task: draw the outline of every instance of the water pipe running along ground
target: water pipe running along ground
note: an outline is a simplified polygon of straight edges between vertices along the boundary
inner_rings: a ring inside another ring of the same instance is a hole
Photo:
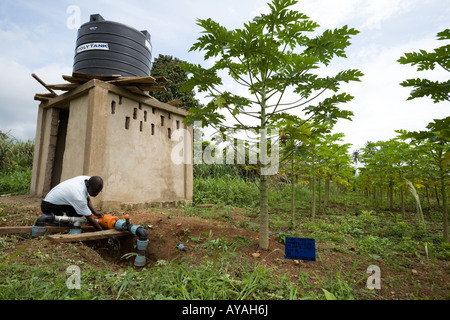
[[[81,224],[87,221],[85,217],[81,217],[67,216],[65,213],[61,216],[52,213],[50,214],[43,214],[36,220],[34,225],[32,228],[32,237],[42,236],[46,231],[45,225],[48,223],[54,226],[72,226],[69,233],[72,234],[81,233]]]
[[[108,229],[115,229],[121,231],[128,231],[137,236],[138,237],[137,244],[137,255],[134,262],[135,266],[141,267],[145,265],[145,251],[148,244],[148,235],[145,229],[139,225],[134,225],[130,223],[128,214],[126,214],[123,219],[119,219],[118,217],[110,215],[105,215],[101,218],[97,220],[102,227]],[[32,229],[32,237],[37,237],[43,235],[46,231],[45,225],[48,223],[52,225],[65,226],[71,226],[70,233],[72,234],[77,233],[81,233],[81,228],[80,224],[87,221],[84,217],[73,217],[65,215],[59,216],[52,214],[42,214],[36,221]]]

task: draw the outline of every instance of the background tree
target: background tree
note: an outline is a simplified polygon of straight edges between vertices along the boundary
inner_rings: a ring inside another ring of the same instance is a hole
[[[180,88],[183,83],[187,81],[189,75],[179,65],[183,62],[179,59],[168,55],[162,55],[160,54],[154,61],[152,65],[151,74],[153,76],[164,76],[169,80],[165,85],[167,92],[153,92],[152,95],[157,99],[163,102],[169,102],[178,99],[183,103],[179,106],[185,106],[189,108],[200,106],[200,102],[195,98],[195,93],[193,90],[180,92]]]
[[[304,123],[301,127],[297,124],[303,122],[300,118],[294,115],[289,115],[281,118],[273,125],[279,129],[280,141],[282,145],[281,158],[279,162],[281,169],[286,176],[291,178],[291,224],[292,228],[295,228],[295,187],[299,169],[298,164],[302,161],[301,156],[305,155],[305,150],[309,141],[313,138],[314,135],[308,125]]]
[[[434,168],[440,180],[442,200],[443,224],[443,234],[445,242],[449,242],[448,229],[448,214],[447,201],[446,186],[448,183],[450,169],[448,165],[450,161],[450,116],[441,120],[435,120],[427,125],[427,130],[415,132],[410,132],[403,130],[399,130],[400,136],[403,140],[411,139],[411,142],[431,159],[433,160]]]
[[[318,25],[302,13],[289,9],[298,2],[294,0],[275,0],[269,5],[270,13],[261,15],[246,23],[241,29],[229,30],[211,19],[198,19],[197,23],[203,30],[202,35],[192,47],[190,51],[205,51],[204,60],[213,59],[213,66],[207,69],[199,65],[183,63],[183,69],[192,75],[183,87],[188,90],[196,88],[201,92],[206,92],[211,100],[204,108],[191,108],[190,115],[184,120],[189,124],[201,119],[203,126],[212,125],[224,132],[228,129],[261,130],[261,141],[265,141],[265,129],[270,128],[275,115],[289,110],[303,108],[306,122],[317,124],[324,121],[335,121],[339,118],[350,118],[352,112],[339,109],[338,104],[350,101],[353,97],[346,93],[338,93],[341,82],[358,81],[362,74],[359,70],[348,70],[342,71],[333,76],[321,77],[312,72],[321,66],[327,66],[334,57],[346,57],[345,50],[350,44],[350,37],[357,34],[357,30],[344,27],[333,30],[327,30],[318,35],[308,37],[308,33],[315,31]],[[269,244],[268,211],[268,188],[267,175],[263,174],[267,166],[259,157],[259,164],[261,168],[260,183],[260,248],[267,249]],[[222,77],[228,77],[236,82],[238,89],[234,92],[224,90]],[[333,93],[314,105],[313,101],[325,92]],[[229,120],[223,115],[222,111],[227,111]],[[229,125],[232,120],[235,124]]]

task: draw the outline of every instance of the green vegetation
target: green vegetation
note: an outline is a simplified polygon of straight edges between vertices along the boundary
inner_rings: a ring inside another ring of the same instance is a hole
[[[31,179],[31,171],[33,156],[34,142],[29,140],[25,142],[19,140],[6,133],[0,131],[0,194],[21,194],[29,192],[29,188]]]
[[[311,218],[310,208],[311,190],[305,185],[296,189],[296,229],[290,229],[290,203],[285,197],[291,194],[290,188],[280,183],[271,183],[270,194],[271,230],[275,233],[271,240],[283,243],[286,236],[315,238],[318,246],[317,262],[310,262],[308,270],[300,268],[294,277],[279,270],[277,265],[243,256],[240,252],[245,248],[254,247],[256,243],[244,236],[235,235],[231,240],[209,231],[193,237],[190,228],[184,228],[178,236],[193,251],[197,253],[195,257],[185,255],[175,261],[159,260],[144,269],[136,269],[124,266],[112,269],[105,263],[92,264],[83,258],[86,248],[80,243],[58,245],[49,252],[42,250],[23,250],[31,243],[25,238],[11,235],[0,237],[1,246],[10,253],[0,253],[0,299],[228,299],[294,299],[347,299],[387,299],[394,292],[401,293],[403,299],[447,299],[448,292],[439,279],[447,272],[446,265],[450,260],[450,245],[442,240],[439,209],[434,205],[426,210],[424,226],[415,223],[415,202],[412,196],[406,198],[406,214],[403,218],[398,210],[391,212],[387,208],[374,210],[370,200],[354,192],[337,193],[331,192],[329,206],[318,211],[315,219]],[[254,223],[258,210],[258,204],[247,203],[247,210],[241,212],[251,220],[235,222],[229,213],[233,206],[221,205],[206,209],[194,204],[185,207],[177,213],[170,211],[172,215],[208,218],[211,222],[222,221],[232,226],[258,231],[258,223]],[[382,266],[383,295],[366,288],[367,275],[364,269],[373,264]],[[73,264],[81,267],[81,290],[69,289],[66,283],[69,276],[66,271],[67,266]],[[411,270],[420,265],[428,265],[431,271],[418,282],[411,277]],[[228,201],[221,191],[222,177],[210,178],[210,184],[216,184],[215,189],[217,202]],[[4,206],[3,220],[17,214],[16,205]],[[279,268],[293,262],[279,258]],[[333,261],[327,260],[334,256],[338,257]],[[236,186],[230,183],[231,190]]]

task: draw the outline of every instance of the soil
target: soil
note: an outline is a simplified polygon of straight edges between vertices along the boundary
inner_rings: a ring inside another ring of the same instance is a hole
[[[288,260],[284,258],[285,248],[278,240],[275,234],[271,236],[269,250],[260,250],[258,246],[258,233],[238,226],[241,221],[253,221],[239,209],[230,210],[231,217],[225,219],[206,219],[186,216],[181,209],[128,209],[120,212],[110,213],[122,218],[124,213],[129,213],[131,224],[143,226],[147,230],[149,243],[146,251],[147,267],[156,266],[158,260],[177,261],[186,256],[193,257],[192,261],[203,261],[206,252],[200,248],[209,239],[226,239],[231,242],[241,239],[245,239],[244,245],[239,246],[238,254],[250,262],[272,268],[277,273],[281,275],[287,274],[293,282],[298,283],[299,268],[310,276],[308,281],[320,288],[320,281],[327,279],[339,273],[343,277],[353,272],[358,280],[357,286],[366,291],[367,267],[373,264],[381,268],[381,289],[374,291],[373,298],[386,300],[425,299],[450,299],[449,262],[437,260],[433,263],[421,257],[409,257],[407,266],[393,267],[378,260],[374,261],[354,254],[354,247],[343,250],[339,244],[320,242],[316,242],[316,250],[318,258],[315,262]],[[135,251],[136,237],[132,235],[115,239],[116,247],[110,246],[107,240],[91,241],[77,245],[76,257],[71,255],[70,250],[58,250],[58,254],[69,260],[80,260],[96,268],[108,267],[114,270],[133,265],[134,258],[124,259],[122,255]],[[40,214],[40,199],[28,196],[0,196],[0,203],[3,213],[0,212],[0,227],[19,225],[31,226]],[[69,246],[65,243],[56,244],[45,238],[32,239],[27,251],[39,250],[42,255],[50,257],[55,256],[55,246]],[[9,256],[29,242],[30,237],[24,236],[23,244],[4,250]],[[188,252],[178,250],[176,245],[181,242],[187,246]],[[7,221],[1,218],[6,214],[14,218]],[[18,255],[14,260],[19,262],[22,255]],[[191,240],[198,239],[198,243]]]

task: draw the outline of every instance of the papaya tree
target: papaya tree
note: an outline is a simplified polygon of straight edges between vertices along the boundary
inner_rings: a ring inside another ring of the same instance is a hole
[[[213,126],[225,134],[230,134],[231,130],[255,130],[260,133],[260,150],[258,164],[261,168],[259,180],[260,196],[260,235],[259,244],[261,249],[268,249],[269,241],[268,198],[268,173],[268,164],[263,150],[265,141],[275,142],[279,135],[270,136],[267,132],[277,114],[296,110],[303,111],[305,122],[316,124],[326,121],[335,121],[339,118],[351,119],[352,112],[340,109],[338,105],[352,100],[352,96],[339,90],[343,82],[358,81],[363,74],[357,69],[344,70],[329,76],[319,76],[315,69],[328,66],[334,58],[346,58],[345,50],[350,44],[350,38],[359,32],[347,26],[317,33],[318,24],[302,13],[291,8],[299,2],[295,0],[274,0],[268,4],[270,12],[256,17],[239,28],[231,30],[211,19],[198,19],[197,23],[202,29],[202,34],[192,46],[189,51],[204,51],[204,60],[211,60],[212,66],[208,68],[198,65],[185,62],[181,67],[191,75],[183,86],[185,90],[197,89],[201,93],[205,93],[209,101],[204,107],[192,108],[184,123],[192,124],[198,121],[203,126]],[[226,85],[229,81],[234,82],[234,86]]]
[[[296,178],[298,175],[298,165],[301,161],[301,156],[304,155],[308,142],[318,133],[317,130],[312,131],[308,123],[304,123],[298,116],[292,115],[281,115],[278,120],[274,119],[274,127],[278,128],[280,137],[281,147],[282,145],[281,152],[280,167],[284,172],[282,173],[291,178],[291,224],[292,228],[295,228],[295,194]],[[300,122],[304,125],[299,126]]]
[[[409,64],[413,66],[417,65],[417,71],[429,70],[433,70],[438,66],[450,73],[450,61],[449,56],[450,48],[450,44],[446,44],[429,52],[422,50],[415,52],[407,53],[397,60],[400,64]],[[442,81],[442,82],[425,79],[415,78],[417,79],[408,79],[399,84],[404,87],[411,87],[412,89],[407,100],[410,100],[426,96],[430,96],[433,100],[435,104],[442,101],[450,101],[450,80]],[[450,40],[450,29],[447,29],[437,34],[437,40]]]
[[[410,139],[411,143],[423,153],[427,155],[434,165],[434,169],[438,174],[440,181],[442,200],[443,226],[443,236],[445,241],[449,243],[448,232],[448,219],[447,196],[447,191],[446,186],[449,182],[449,176],[450,170],[449,166],[450,160],[450,116],[443,119],[434,120],[427,125],[427,130],[413,132],[402,130],[398,130],[399,135],[402,139],[406,140]]]
[[[319,145],[319,152],[320,166],[324,175],[325,185],[324,206],[327,207],[330,199],[330,182],[334,181],[336,185],[336,192],[339,184],[344,185],[349,184],[344,177],[349,164],[352,161],[348,150],[351,144],[345,144],[341,143],[344,137],[344,133],[335,133],[333,134],[326,134],[321,137]]]

